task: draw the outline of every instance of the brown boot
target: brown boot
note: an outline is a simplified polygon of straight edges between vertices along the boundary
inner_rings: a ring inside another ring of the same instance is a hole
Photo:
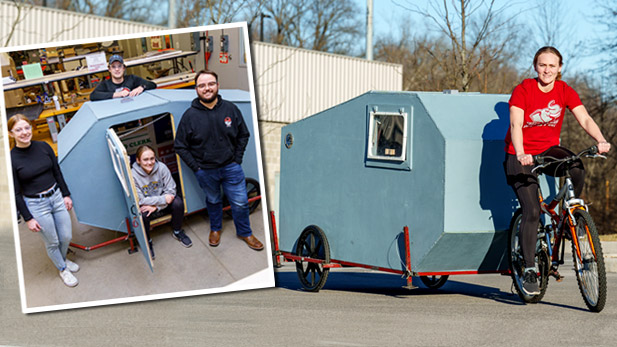
[[[247,237],[242,237],[238,236],[240,239],[244,240],[251,249],[259,251],[264,249],[264,245],[253,235],[251,235]]]
[[[213,247],[215,247],[219,245],[220,243],[220,231],[211,231],[209,235],[209,245]]]

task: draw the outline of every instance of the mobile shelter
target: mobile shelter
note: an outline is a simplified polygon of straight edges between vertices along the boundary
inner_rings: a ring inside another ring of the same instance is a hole
[[[279,237],[274,249],[291,250],[286,260],[296,260],[301,281],[310,289],[317,289],[324,284],[310,278],[299,257],[308,255],[302,248],[309,248],[308,257],[319,257],[324,268],[336,267],[329,262],[345,265],[364,264],[371,268],[384,269],[421,276],[508,271],[507,238],[510,219],[517,205],[514,193],[506,182],[502,163],[505,157],[504,139],[509,123],[508,95],[491,95],[470,93],[400,92],[376,92],[372,91],[359,96],[346,102],[283,128],[281,149]],[[310,276],[323,276],[320,270]],[[403,236],[408,229],[408,240]]]
[[[196,94],[194,90],[161,90],[148,91],[134,98],[122,98],[85,103],[59,134],[58,145],[59,164],[71,192],[76,216],[80,223],[111,230],[127,233],[127,218],[142,250],[148,249],[137,202],[135,189],[130,173],[131,157],[141,144],[148,144],[155,149],[157,156],[169,167],[176,182],[178,194],[183,197],[186,214],[205,209],[205,196],[192,171],[176,154],[173,145],[176,129],[184,112],[188,109]],[[226,100],[233,102],[240,110],[251,134],[242,165],[247,178],[259,179],[255,139],[257,133],[248,92],[237,90],[220,90],[220,95]],[[150,253],[144,251],[144,256],[152,269]]]

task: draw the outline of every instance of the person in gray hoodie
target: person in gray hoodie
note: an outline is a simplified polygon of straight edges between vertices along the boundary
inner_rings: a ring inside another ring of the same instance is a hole
[[[171,221],[173,231],[172,236],[184,246],[188,247],[192,246],[192,242],[181,228],[184,215],[184,206],[182,198],[176,194],[176,185],[167,166],[157,160],[153,149],[147,145],[142,145],[137,149],[136,156],[136,161],[132,166],[132,174],[138,195],[140,208],[153,259],[155,258],[152,246],[152,240],[149,234],[150,224],[150,220],[171,213],[172,218]]]

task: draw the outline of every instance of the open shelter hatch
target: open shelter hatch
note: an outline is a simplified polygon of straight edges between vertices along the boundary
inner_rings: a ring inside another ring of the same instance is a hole
[[[134,234],[151,269],[152,263],[144,229],[130,167],[138,147],[144,143],[153,147],[158,158],[169,167],[177,186],[177,193],[184,199],[185,215],[205,209],[205,196],[192,171],[175,153],[173,143],[175,132],[182,116],[196,97],[195,90],[168,90],[160,89],[145,92],[136,98],[125,98],[85,103],[59,134],[58,147],[59,163],[66,181],[71,191],[76,216],[80,223],[111,230]],[[248,182],[253,182],[248,193],[260,196],[259,175],[255,139],[257,133],[251,106],[250,93],[239,90],[219,90],[222,98],[233,103],[238,107],[251,134],[242,165]],[[259,202],[259,197],[251,202],[253,210]],[[152,224],[158,224],[156,219]]]
[[[403,92],[368,92],[344,103],[282,128],[281,150],[279,235],[275,235],[275,253],[296,262],[301,283],[309,290],[319,290],[324,284],[330,267],[359,266],[408,275],[409,285],[413,276],[419,276],[428,286],[439,287],[450,274],[505,273],[509,272],[506,252],[509,223],[517,204],[514,193],[506,182],[502,164],[505,157],[503,140],[509,124],[508,95],[491,95],[471,93]]]

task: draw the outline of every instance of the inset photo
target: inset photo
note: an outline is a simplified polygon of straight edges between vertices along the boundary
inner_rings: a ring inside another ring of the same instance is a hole
[[[228,24],[0,49],[3,97],[2,114],[12,210],[22,308],[27,313],[271,287],[274,283],[265,191],[247,23]]]

